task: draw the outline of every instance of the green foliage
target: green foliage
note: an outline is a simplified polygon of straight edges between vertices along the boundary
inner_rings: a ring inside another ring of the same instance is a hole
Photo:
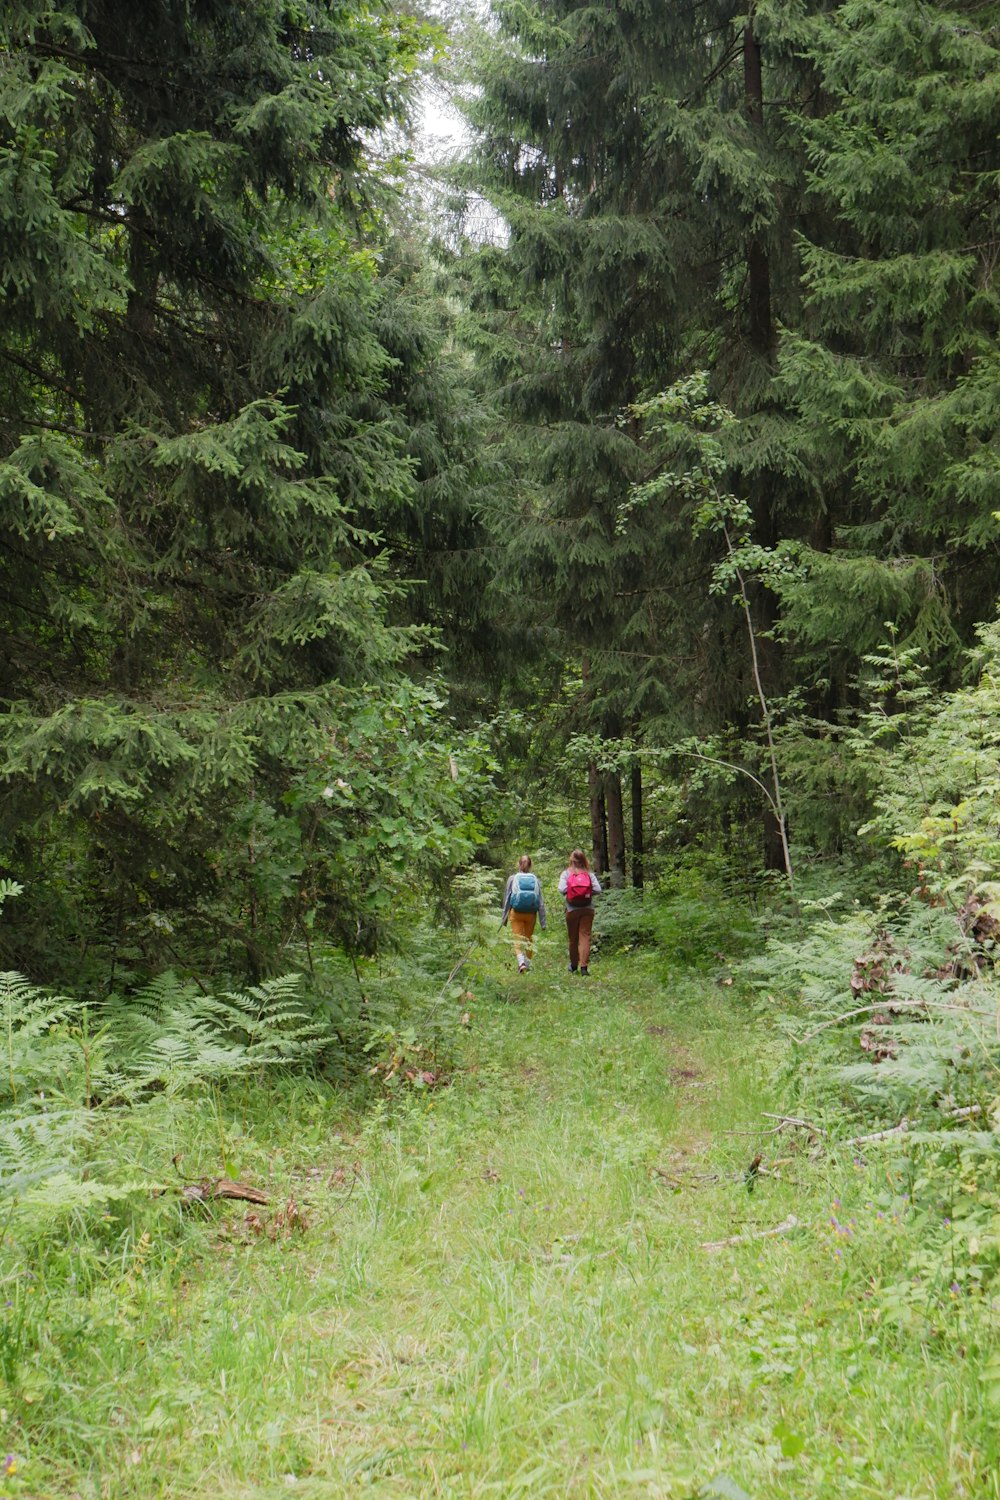
[[[101,1483],[110,1496],[204,1489],[206,1471],[223,1494],[299,1487],[469,1490],[493,1483],[556,1494],[577,1481],[580,1452],[589,1452],[587,1483],[614,1490],[765,1494],[775,1498],[986,1490],[996,1467],[991,1306],[962,1273],[942,1281],[906,1268],[932,1228],[903,1176],[889,1186],[883,1161],[800,1147],[761,1121],[761,1109],[781,1109],[761,1064],[759,1028],[742,996],[643,954],[601,956],[589,989],[540,960],[514,1005],[499,984],[507,952],[485,940],[474,956],[481,973],[446,1088],[399,1086],[350,1098],[306,1077],[244,1081],[202,1095],[182,1115],[179,1095],[154,1094],[114,1143],[124,1168],[172,1191],[109,1202],[35,1236],[22,1220],[5,1226],[0,1372],[16,1481],[26,1493],[69,1495]],[[270,1192],[268,1205],[194,1201],[183,1190],[217,1174],[222,1147],[233,1174]],[[749,1159],[766,1152],[752,1198],[743,1183]],[[792,1216],[785,1234],[742,1239]],[[428,941],[420,962],[435,969]]]
[[[869,1149],[894,1157],[893,1171],[905,1177],[921,1232],[921,1247],[910,1254],[910,1277],[891,1288],[892,1317],[903,1327],[924,1327],[927,1317],[924,1295],[974,1296],[1000,1274],[994,1203],[1000,1182],[996,1081],[1000,1065],[997,1035],[1000,854],[996,828],[997,660],[1000,644],[995,623],[982,628],[968,685],[946,695],[933,692],[923,653],[896,640],[867,657],[862,710],[837,728],[838,753],[863,794],[869,815],[861,832],[890,890],[873,903],[868,877],[847,873],[847,888],[862,893],[848,910],[842,890],[807,903],[788,936],[774,936],[749,969],[768,996],[767,1010],[791,1008],[784,1021],[794,1040],[792,1072],[800,1109],[838,1135],[847,1135],[867,1155],[866,1139],[888,1129],[889,1135]]]
[[[174,1096],[188,1109],[208,1084],[217,1085],[249,1075],[261,1080],[267,1070],[314,1064],[331,1041],[329,1030],[304,1001],[302,980],[294,975],[268,981],[244,994],[205,995],[194,985],[167,973],[126,1000],[114,995],[97,1007],[43,992],[16,973],[0,974],[0,1019],[5,1041],[5,1071],[0,1093],[0,1184],[13,1218],[36,1226],[137,1195],[148,1195],[155,1184],[147,1175],[131,1176],[115,1152],[115,1143],[129,1132],[121,1117],[142,1110],[163,1110]]]
[[[815,213],[799,241],[805,309],[781,340],[779,385],[795,416],[802,458],[832,506],[829,556],[810,558],[809,583],[789,602],[788,619],[798,639],[833,655],[838,665],[869,649],[880,621],[893,618],[903,639],[939,659],[953,659],[994,603],[998,580],[991,560],[995,525],[987,482],[996,437],[995,354],[998,306],[994,260],[997,141],[987,122],[997,88],[996,8],[962,1],[941,5],[853,2],[832,7],[809,31],[807,50],[821,80],[824,108],[804,111],[796,123],[808,154],[808,186]]]
[[[443,700],[409,684],[409,668],[425,674],[444,620],[457,636],[468,617],[455,581],[429,576],[438,545],[474,540],[476,413],[445,347],[448,317],[424,311],[420,269],[390,250],[392,198],[378,154],[380,134],[405,121],[410,81],[437,32],[389,7],[326,3],[161,8],[148,18],[129,4],[7,7],[0,32],[0,275],[6,314],[0,346],[0,695],[1,869],[24,886],[0,939],[6,966],[107,991],[183,961],[202,973],[263,975],[285,965],[288,943],[308,943],[324,905],[338,913],[333,930],[370,941],[399,894],[382,866],[429,873],[466,853],[472,814],[447,766],[466,766],[458,736],[431,736]],[[424,548],[402,556],[419,514]],[[336,810],[320,800],[328,781]]]

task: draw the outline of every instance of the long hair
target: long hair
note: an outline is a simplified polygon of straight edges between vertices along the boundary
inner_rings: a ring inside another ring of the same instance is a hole
[[[577,848],[572,851],[569,857],[569,865],[574,868],[589,870],[589,864],[585,853],[581,849]]]
[[[519,859],[518,864],[518,868],[520,872],[525,873],[531,871],[532,867],[532,860],[530,856],[526,854],[522,854]]]

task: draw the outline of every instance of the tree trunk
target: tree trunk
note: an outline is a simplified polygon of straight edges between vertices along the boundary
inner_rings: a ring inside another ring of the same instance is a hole
[[[592,857],[593,868],[602,876],[608,869],[608,839],[606,809],[603,778],[598,771],[595,763],[591,762],[588,769],[588,775],[590,798]]]
[[[763,847],[764,865],[767,870],[786,872],[785,851],[781,828],[777,817],[770,807],[765,807],[763,819]]]
[[[126,319],[131,332],[143,342],[151,341],[155,334],[155,317],[158,283],[155,255],[146,217],[141,210],[133,209],[128,217],[132,228],[129,244],[129,272],[131,284],[127,297]]]
[[[620,775],[615,771],[605,776],[605,795],[607,810],[610,883],[613,888],[622,888],[625,883],[625,842],[622,792]]]
[[[631,769],[631,818],[632,840],[632,884],[634,889],[642,891],[644,883],[644,858],[642,783],[641,765],[636,760]]]
[[[759,235],[754,234],[750,239],[747,252],[749,340],[754,351],[766,358],[773,352],[774,334],[771,304],[770,269],[766,247]],[[761,48],[754,32],[754,7],[751,6],[744,32],[743,52],[745,101],[749,120],[763,134],[764,119]]]

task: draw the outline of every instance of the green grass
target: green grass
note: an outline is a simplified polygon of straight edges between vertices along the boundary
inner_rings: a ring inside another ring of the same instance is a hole
[[[900,1183],[877,1156],[810,1155],[804,1140],[767,1134],[772,1045],[740,996],[708,976],[663,973],[653,955],[597,959],[590,981],[566,975],[556,920],[530,976],[517,977],[499,942],[471,981],[470,1024],[451,1085],[361,1106],[313,1084],[207,1100],[198,1130],[133,1143],[138,1160],[182,1146],[189,1171],[218,1171],[220,1131],[240,1176],[271,1186],[261,1223],[291,1199],[309,1222],[257,1233],[238,1203],[203,1210],[162,1203],[141,1222],[110,1216],[104,1239],[50,1238],[30,1282],[8,1235],[6,1449],[19,1457],[10,1496],[348,1496],[366,1487],[383,1496],[605,1496],[898,1497],[998,1496],[997,1449],[977,1374],[988,1342],[989,1309],[904,1274],[914,1235]],[[705,1243],[776,1226],[793,1213],[800,1225],[788,1234],[706,1251]],[[748,1193],[743,1170],[757,1151],[785,1163]]]

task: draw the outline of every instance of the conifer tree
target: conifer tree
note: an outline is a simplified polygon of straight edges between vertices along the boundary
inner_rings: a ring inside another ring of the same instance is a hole
[[[411,824],[413,857],[446,858],[445,820],[463,837],[445,746],[429,761],[402,752],[432,732],[434,698],[394,684],[404,658],[425,641],[394,603],[401,589],[375,533],[386,515],[414,502],[415,448],[448,413],[427,402],[417,437],[414,388],[393,374],[407,314],[396,305],[394,337],[384,328],[390,297],[379,276],[388,227],[377,133],[402,115],[424,32],[389,8],[346,0],[196,1],[12,0],[0,21],[0,609],[1,775],[0,866],[26,887],[3,928],[4,963],[46,977],[94,955],[147,970],[169,961],[264,968],[308,912],[337,911],[346,932],[377,915],[375,863],[398,863]]]
[[[805,660],[823,660],[843,683],[883,637],[885,620],[893,621],[903,645],[918,647],[947,670],[979,621],[991,615],[1000,586],[996,523],[998,327],[997,113],[1000,102],[1000,5],[964,0],[930,6],[907,0],[849,0],[810,32],[809,49],[827,104],[822,114],[801,124],[807,145],[815,227],[801,245],[805,303],[802,319],[781,339],[781,383],[813,487],[823,492],[828,516],[824,545],[807,550],[808,580],[784,599],[788,622]]]
[[[656,516],[656,534],[615,530],[617,509],[644,467],[635,432],[618,421],[623,408],[700,365],[713,365],[716,387],[742,416],[740,448],[731,452],[735,486],[750,491],[762,543],[811,527],[818,501],[804,489],[793,434],[773,388],[777,320],[794,318],[798,303],[792,238],[802,185],[799,137],[784,124],[789,101],[807,108],[815,74],[800,58],[809,10],[796,0],[746,7],[724,0],[664,6],[549,0],[514,5],[498,0],[491,10],[496,33],[482,43],[481,92],[469,107],[480,140],[478,186],[497,204],[509,225],[509,242],[480,252],[481,346],[533,456],[526,461],[538,490],[516,532],[517,568],[535,577],[548,614],[588,659],[589,727],[608,735],[686,732],[745,715],[748,687],[744,654],[728,648],[733,625],[708,598],[709,557],[691,537],[690,517],[681,510]],[[769,692],[779,685],[779,666],[773,643],[767,665]]]

